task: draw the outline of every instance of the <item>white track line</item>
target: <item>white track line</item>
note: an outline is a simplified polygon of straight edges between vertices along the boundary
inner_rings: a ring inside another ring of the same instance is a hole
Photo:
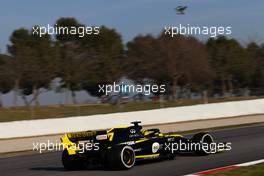
[[[258,160],[250,162],[239,164],[238,164],[234,166],[243,167],[250,166],[262,163],[264,163],[264,159],[260,159],[262,160]]]
[[[208,170],[199,172],[193,174],[183,175],[186,176],[196,176],[207,175],[205,174],[200,174],[198,173],[209,172],[214,170],[218,170],[221,171],[225,169],[223,168],[228,168],[233,166],[235,167],[239,167],[237,168],[241,167],[245,167],[254,165],[262,163],[264,163],[264,159],[260,159],[262,160],[258,160],[244,163],[233,165],[222,167]]]

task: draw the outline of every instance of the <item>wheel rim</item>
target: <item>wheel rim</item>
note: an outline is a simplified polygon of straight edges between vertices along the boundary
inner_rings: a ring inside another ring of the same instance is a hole
[[[123,155],[123,160],[125,164],[129,166],[133,164],[134,160],[133,157],[134,159],[134,155],[132,151],[127,149],[125,149]]]
[[[125,147],[124,149],[123,147],[123,150],[121,154],[121,159],[123,164],[126,168],[130,168],[133,167],[133,166],[135,162],[135,155],[133,149],[129,147]]]

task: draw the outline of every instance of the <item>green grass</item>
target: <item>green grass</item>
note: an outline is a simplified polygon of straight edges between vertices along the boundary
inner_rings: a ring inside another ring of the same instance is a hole
[[[92,104],[76,105],[65,105],[43,106],[31,108],[24,107],[20,107],[0,108],[0,122],[3,122],[19,120],[37,119],[56,118],[90,115],[111,113],[120,112],[125,112],[134,111],[155,109],[162,108],[183,106],[199,104],[203,104],[203,100],[180,99],[176,101],[166,101],[161,104],[160,102],[132,102],[124,104],[118,105],[120,106],[115,105],[105,104],[96,104],[90,105]],[[232,97],[233,98],[217,99],[209,99],[209,103],[221,102],[226,101],[235,101],[252,99],[261,98],[259,97],[242,97],[238,98]]]
[[[208,175],[209,176],[263,176],[264,174],[264,164],[260,164],[256,165],[247,167],[239,167],[241,168],[234,169],[227,171],[221,171],[217,173]]]

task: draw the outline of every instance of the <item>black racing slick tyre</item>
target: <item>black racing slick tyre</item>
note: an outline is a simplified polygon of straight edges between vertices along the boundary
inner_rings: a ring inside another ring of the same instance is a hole
[[[200,132],[202,133],[198,133],[193,136],[192,141],[193,143],[200,144],[200,146],[199,151],[197,148],[194,152],[199,155],[207,155],[212,153],[214,149],[211,147],[215,146],[210,144],[214,143],[214,141],[213,136],[211,134],[204,132]]]
[[[107,156],[107,164],[110,169],[115,169],[122,170],[129,169],[133,167],[135,163],[135,153],[132,147],[128,146],[114,146],[108,151]]]
[[[83,162],[81,160],[78,156],[74,155],[69,155],[67,150],[65,148],[62,153],[62,163],[65,169],[68,170],[75,170],[82,169],[84,166]]]

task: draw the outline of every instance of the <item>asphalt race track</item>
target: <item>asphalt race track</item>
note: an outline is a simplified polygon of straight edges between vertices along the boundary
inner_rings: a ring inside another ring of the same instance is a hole
[[[218,141],[232,142],[232,149],[231,151],[208,156],[178,156],[174,161],[160,161],[140,163],[130,170],[124,171],[109,171],[99,167],[88,170],[74,171],[65,171],[61,163],[61,153],[57,152],[13,157],[0,159],[0,175],[3,176],[66,176],[114,176],[122,175],[129,176],[143,176],[147,175],[156,176],[173,176],[189,174],[218,167],[247,162],[264,158],[264,124],[254,126],[234,129],[222,130],[212,133],[217,140]]]

